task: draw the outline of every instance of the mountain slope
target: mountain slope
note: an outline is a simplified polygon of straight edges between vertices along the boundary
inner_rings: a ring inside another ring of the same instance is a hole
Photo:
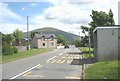
[[[74,34],[70,33],[57,29],[49,27],[44,28],[38,29],[31,31],[34,32],[40,32],[42,34],[55,34],[56,36],[61,35],[62,35],[71,43],[75,40],[79,38],[79,36]],[[27,37],[27,34],[25,32],[24,37]]]

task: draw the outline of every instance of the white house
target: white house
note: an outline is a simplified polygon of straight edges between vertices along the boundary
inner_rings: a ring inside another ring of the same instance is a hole
[[[35,34],[32,40],[31,41],[31,46],[34,48],[57,48],[57,40],[56,35],[52,34]]]

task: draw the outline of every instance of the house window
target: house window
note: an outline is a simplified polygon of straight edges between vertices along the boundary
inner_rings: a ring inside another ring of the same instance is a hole
[[[43,46],[45,46],[45,43],[43,43]]]
[[[51,46],[54,46],[54,43],[51,43]]]
[[[45,41],[45,38],[41,38],[41,41]]]
[[[53,36],[49,37],[51,38],[51,41],[53,41]]]
[[[41,41],[45,41],[45,36],[42,36]]]

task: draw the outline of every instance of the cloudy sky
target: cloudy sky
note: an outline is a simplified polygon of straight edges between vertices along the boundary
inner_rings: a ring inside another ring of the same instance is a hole
[[[114,15],[114,19],[117,26],[118,22],[118,4],[119,0],[44,0],[46,1],[40,0],[8,0],[10,1],[4,0],[4,3],[2,0],[0,3],[0,32],[5,33],[3,34],[11,33],[16,29],[18,28],[23,31],[25,32],[27,31],[26,26],[26,16],[29,16],[29,30],[33,30],[35,29],[47,27],[51,27],[55,28],[69,32],[79,35],[79,30],[81,35],[82,35],[81,30],[78,28],[82,25],[84,25],[88,26],[88,22],[89,24],[91,20],[90,13],[91,15],[91,10],[103,11],[107,13],[109,12],[109,9],[112,9]]]

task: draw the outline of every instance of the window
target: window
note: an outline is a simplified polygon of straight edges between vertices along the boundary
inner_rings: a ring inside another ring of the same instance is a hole
[[[45,46],[45,43],[43,43],[43,46]]]
[[[41,41],[45,41],[45,36],[42,36]]]
[[[49,37],[51,38],[51,41],[53,41],[53,36]]]

